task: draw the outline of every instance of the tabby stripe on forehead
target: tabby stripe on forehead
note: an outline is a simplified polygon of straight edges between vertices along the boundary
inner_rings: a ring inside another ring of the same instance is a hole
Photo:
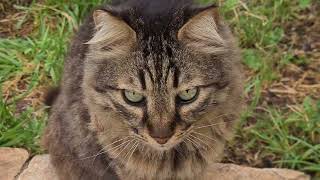
[[[174,74],[173,87],[177,88],[179,83],[179,80],[180,72],[176,66],[174,69]]]
[[[138,73],[140,84],[141,82],[142,89],[145,90],[146,88],[146,84],[145,75],[143,71],[144,70],[139,70],[139,75]]]
[[[173,62],[171,62],[173,61],[169,59],[169,64],[167,68],[167,70],[165,76],[165,82],[169,81],[168,80],[169,74],[172,69],[174,69],[175,66]]]
[[[154,84],[154,78],[152,73],[148,66],[149,65],[145,65],[145,69],[146,69],[153,84]]]

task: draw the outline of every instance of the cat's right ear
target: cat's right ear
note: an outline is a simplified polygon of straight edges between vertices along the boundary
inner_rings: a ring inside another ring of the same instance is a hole
[[[219,32],[219,27],[220,19],[218,11],[218,7],[214,5],[210,5],[212,6],[194,8],[192,13],[193,15],[182,27],[178,32],[178,40],[183,44],[195,50],[204,52],[209,53],[215,53],[220,52],[225,50],[224,45],[225,45],[225,41],[222,37]]]
[[[91,39],[85,44],[100,44],[104,46],[109,47],[112,49],[112,46],[117,46],[117,48],[120,46],[127,46],[131,45],[136,42],[136,32],[123,20],[121,18],[114,15],[106,10],[96,10],[93,14],[93,18],[95,26],[96,31],[92,39]]]

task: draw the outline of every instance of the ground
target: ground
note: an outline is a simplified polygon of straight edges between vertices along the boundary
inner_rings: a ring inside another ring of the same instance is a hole
[[[216,2],[221,6],[221,13],[227,20],[238,39],[242,52],[246,76],[246,97],[248,108],[243,114],[234,141],[230,142],[226,151],[224,161],[256,167],[282,167],[304,171],[316,178],[320,178],[320,0],[221,0]],[[88,2],[84,0],[2,0],[0,4],[0,85],[1,89],[0,98],[0,146],[21,147],[28,149],[33,154],[41,153],[39,146],[39,140],[47,118],[46,107],[42,104],[44,95],[49,88],[57,85],[60,79],[64,56],[71,36],[77,29],[82,19],[91,8],[103,0],[95,0]],[[209,0],[201,0],[206,4]]]

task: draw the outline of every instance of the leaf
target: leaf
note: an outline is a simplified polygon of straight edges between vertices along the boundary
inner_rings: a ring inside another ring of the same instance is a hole
[[[239,0],[226,0],[224,4],[224,9],[227,11],[234,9],[239,3]]]
[[[310,6],[311,4],[311,0],[299,0],[299,4],[300,8],[304,9]]]
[[[246,65],[250,68],[257,71],[258,69],[259,71],[262,67],[263,66],[262,61],[260,57],[257,53],[257,52],[252,49],[246,49],[244,52],[244,60],[243,60]]]
[[[279,43],[282,39],[284,36],[284,30],[282,28],[278,27],[277,26],[274,30],[269,32],[265,37],[266,38],[265,40],[267,41],[265,41],[267,45],[275,45]]]

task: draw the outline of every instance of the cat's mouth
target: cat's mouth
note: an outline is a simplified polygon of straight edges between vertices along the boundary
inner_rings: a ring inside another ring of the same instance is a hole
[[[138,134],[136,130],[135,133],[135,135],[139,137],[139,139],[143,141],[146,145],[150,146],[154,149],[161,151],[168,151],[172,149],[180,144],[184,142],[185,137],[189,132],[189,127],[188,129],[181,131],[175,132],[172,136],[158,137],[151,136],[150,134],[145,131],[140,131]]]
[[[160,143],[158,142],[159,140],[158,141],[153,139],[153,138],[149,140],[149,138],[147,141],[148,145],[157,150],[162,151],[168,151],[172,149],[176,146],[183,142],[180,138],[172,137],[165,143]],[[162,141],[164,141],[163,139]]]

